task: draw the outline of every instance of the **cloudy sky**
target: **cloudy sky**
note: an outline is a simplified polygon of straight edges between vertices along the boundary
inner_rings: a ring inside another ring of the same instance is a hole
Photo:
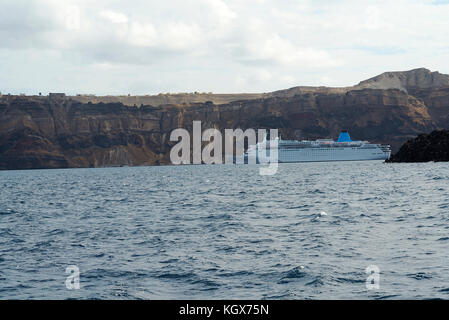
[[[449,0],[409,1],[255,0],[95,0],[0,0],[0,92],[29,94],[54,92],[104,94],[153,94],[161,92],[264,92],[301,85],[347,86],[386,71],[406,70],[423,67],[449,74]]]

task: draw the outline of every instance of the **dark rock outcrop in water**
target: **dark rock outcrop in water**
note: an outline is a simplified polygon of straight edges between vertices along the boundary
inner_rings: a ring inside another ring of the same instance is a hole
[[[433,161],[437,162],[442,161],[449,161],[449,130],[436,130],[428,134],[422,134],[415,138],[409,140],[401,147],[399,151],[390,158],[387,162],[426,162]]]
[[[0,96],[0,169],[62,168],[71,167],[95,167],[129,165],[146,165],[169,164],[170,148],[176,143],[169,141],[171,131],[178,128],[192,129],[192,120],[202,120],[202,128],[232,129],[239,128],[278,128],[284,139],[311,139],[336,137],[342,128],[349,129],[353,138],[392,145],[394,151],[411,137],[440,128],[447,128],[449,117],[449,88],[446,84],[446,76],[421,69],[417,69],[403,73],[391,73],[393,78],[404,84],[407,88],[379,89],[379,85],[388,87],[388,82],[382,77],[348,88],[299,87],[258,95],[221,95],[214,101],[214,95],[207,95],[208,101],[195,103],[197,97],[182,97],[184,104],[173,104],[128,106],[133,97],[121,97],[119,103],[109,96],[103,103],[101,97],[80,97]],[[239,97],[244,100],[229,101]],[[387,79],[391,79],[391,74],[386,74]]]

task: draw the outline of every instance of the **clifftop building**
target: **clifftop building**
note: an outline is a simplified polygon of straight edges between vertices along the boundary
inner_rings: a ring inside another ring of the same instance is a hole
[[[50,99],[54,98],[58,98],[61,99],[66,97],[65,93],[49,93],[49,97]]]

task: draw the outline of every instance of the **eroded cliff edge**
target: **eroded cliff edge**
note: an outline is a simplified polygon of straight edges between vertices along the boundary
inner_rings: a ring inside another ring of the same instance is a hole
[[[428,134],[419,134],[416,138],[408,140],[399,150],[396,154],[392,155],[390,159],[386,162],[424,162],[435,161],[433,162],[449,161],[449,130],[436,130]]]
[[[191,129],[193,120],[201,120],[203,129],[216,128],[220,130],[227,128],[279,128],[282,138],[301,139],[312,139],[336,136],[341,129],[349,129],[352,136],[357,139],[391,144],[395,152],[401,144],[418,134],[446,127],[449,119],[449,87],[412,88],[407,91],[399,89],[377,89],[367,88],[342,92],[326,91],[303,91],[290,95],[276,95],[221,104],[211,102],[153,106],[143,105],[136,107],[126,106],[121,103],[83,103],[69,97],[63,98],[9,96],[0,97],[0,169],[60,168],[73,167],[101,167],[105,166],[169,164],[169,151],[174,142],[169,141],[170,132],[177,128]]]

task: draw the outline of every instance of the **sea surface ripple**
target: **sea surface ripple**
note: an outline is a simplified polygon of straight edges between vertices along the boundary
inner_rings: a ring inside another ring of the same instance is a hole
[[[280,164],[277,174],[270,176],[259,176],[259,166],[243,165],[216,165],[8,171],[0,171],[0,299],[336,299],[449,299],[449,163],[387,164],[376,161],[354,162]],[[66,289],[66,267],[76,265],[80,271],[80,290]],[[378,290],[367,290],[365,268],[376,265],[380,270]]]

